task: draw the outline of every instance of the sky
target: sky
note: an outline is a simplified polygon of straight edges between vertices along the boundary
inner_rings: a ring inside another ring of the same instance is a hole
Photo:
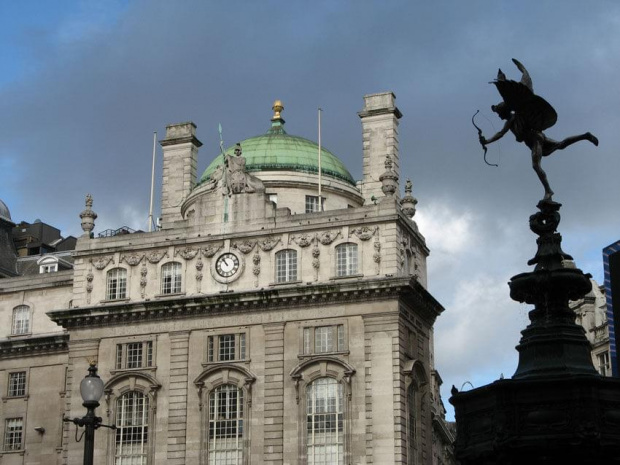
[[[471,117],[479,109],[476,121],[488,138],[503,126],[490,107],[501,99],[491,82],[500,67],[510,79],[521,79],[510,58],[518,58],[531,73],[535,92],[551,103],[559,115],[557,124],[545,133],[554,140],[591,130],[600,140],[599,148],[584,141],[542,160],[557,201],[561,203],[563,249],[574,257],[576,265],[602,283],[602,248],[620,239],[620,182],[620,85],[620,4],[615,1],[411,1],[240,1],[44,0],[0,3],[0,198],[8,205],[14,222],[41,220],[60,228],[63,234],[78,236],[85,194],[92,193],[98,218],[95,232],[126,225],[135,229],[147,228],[153,131],[163,138],[166,124],[192,120],[198,127],[200,173],[219,152],[218,124],[222,124],[225,146],[267,131],[273,100],[282,99],[288,133],[317,140],[317,107],[322,107],[322,143],[343,160],[356,179],[362,178],[362,140],[359,116],[365,94],[393,90],[403,117],[400,121],[401,179],[411,177],[418,208],[415,219],[430,248],[428,288],[446,309],[435,324],[435,363],[444,381],[442,391],[447,409],[450,386],[480,386],[514,373],[517,363],[516,347],[530,308],[510,300],[507,283],[513,275],[532,269],[525,263],[536,254],[535,235],[528,230],[528,219],[544,192],[532,169],[528,149],[509,136],[488,147],[488,160],[499,167],[486,166]],[[161,161],[157,161],[156,204],[159,200]]]

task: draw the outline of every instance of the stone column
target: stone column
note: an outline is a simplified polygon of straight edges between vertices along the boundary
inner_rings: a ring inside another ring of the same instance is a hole
[[[166,138],[160,142],[163,152],[163,171],[161,205],[162,228],[171,228],[173,222],[182,220],[181,205],[194,187],[196,182],[198,148],[203,144],[195,137],[196,125],[192,122],[185,122],[166,126]]]
[[[384,196],[380,177],[385,171],[385,165],[386,155],[389,155],[393,165],[392,170],[400,177],[399,143],[398,138],[398,120],[403,116],[395,105],[395,95],[391,92],[384,93],[372,94],[364,96],[364,109],[357,114],[361,117],[363,137],[363,173],[362,194],[367,204],[371,202],[373,196],[378,199]],[[399,189],[396,189],[396,197],[399,197]]]

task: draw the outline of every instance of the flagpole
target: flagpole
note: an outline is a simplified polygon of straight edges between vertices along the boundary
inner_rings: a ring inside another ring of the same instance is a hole
[[[156,148],[157,132],[155,131],[153,135],[152,165],[151,182],[150,197],[150,201],[148,221],[148,231],[152,233],[153,225],[153,208],[154,186],[155,170]]]
[[[323,210],[322,205],[322,181],[321,158],[321,114],[322,110],[319,106],[318,111],[318,211],[320,212]]]

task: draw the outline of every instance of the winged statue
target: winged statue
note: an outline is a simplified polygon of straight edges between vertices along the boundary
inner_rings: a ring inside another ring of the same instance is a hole
[[[495,85],[503,100],[500,104],[490,107],[505,123],[502,129],[490,138],[486,139],[479,130],[479,139],[483,147],[502,138],[508,131],[512,132],[518,142],[523,142],[531,151],[533,168],[544,187],[545,192],[544,200],[551,200],[554,193],[551,189],[545,172],[541,166],[542,157],[548,156],[558,150],[562,150],[575,143],[585,139],[598,147],[598,139],[589,132],[582,134],[568,137],[560,141],[553,140],[542,132],[556,124],[557,114],[553,107],[544,99],[534,93],[532,80],[526,68],[517,60],[513,58],[513,62],[522,74],[520,82],[507,79],[505,74],[500,69],[496,79],[490,83]]]

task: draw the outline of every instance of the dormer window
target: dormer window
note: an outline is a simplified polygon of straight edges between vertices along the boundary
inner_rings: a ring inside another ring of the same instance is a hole
[[[53,256],[44,256],[36,262],[39,266],[39,272],[40,274],[56,272],[58,271],[58,258]]]

